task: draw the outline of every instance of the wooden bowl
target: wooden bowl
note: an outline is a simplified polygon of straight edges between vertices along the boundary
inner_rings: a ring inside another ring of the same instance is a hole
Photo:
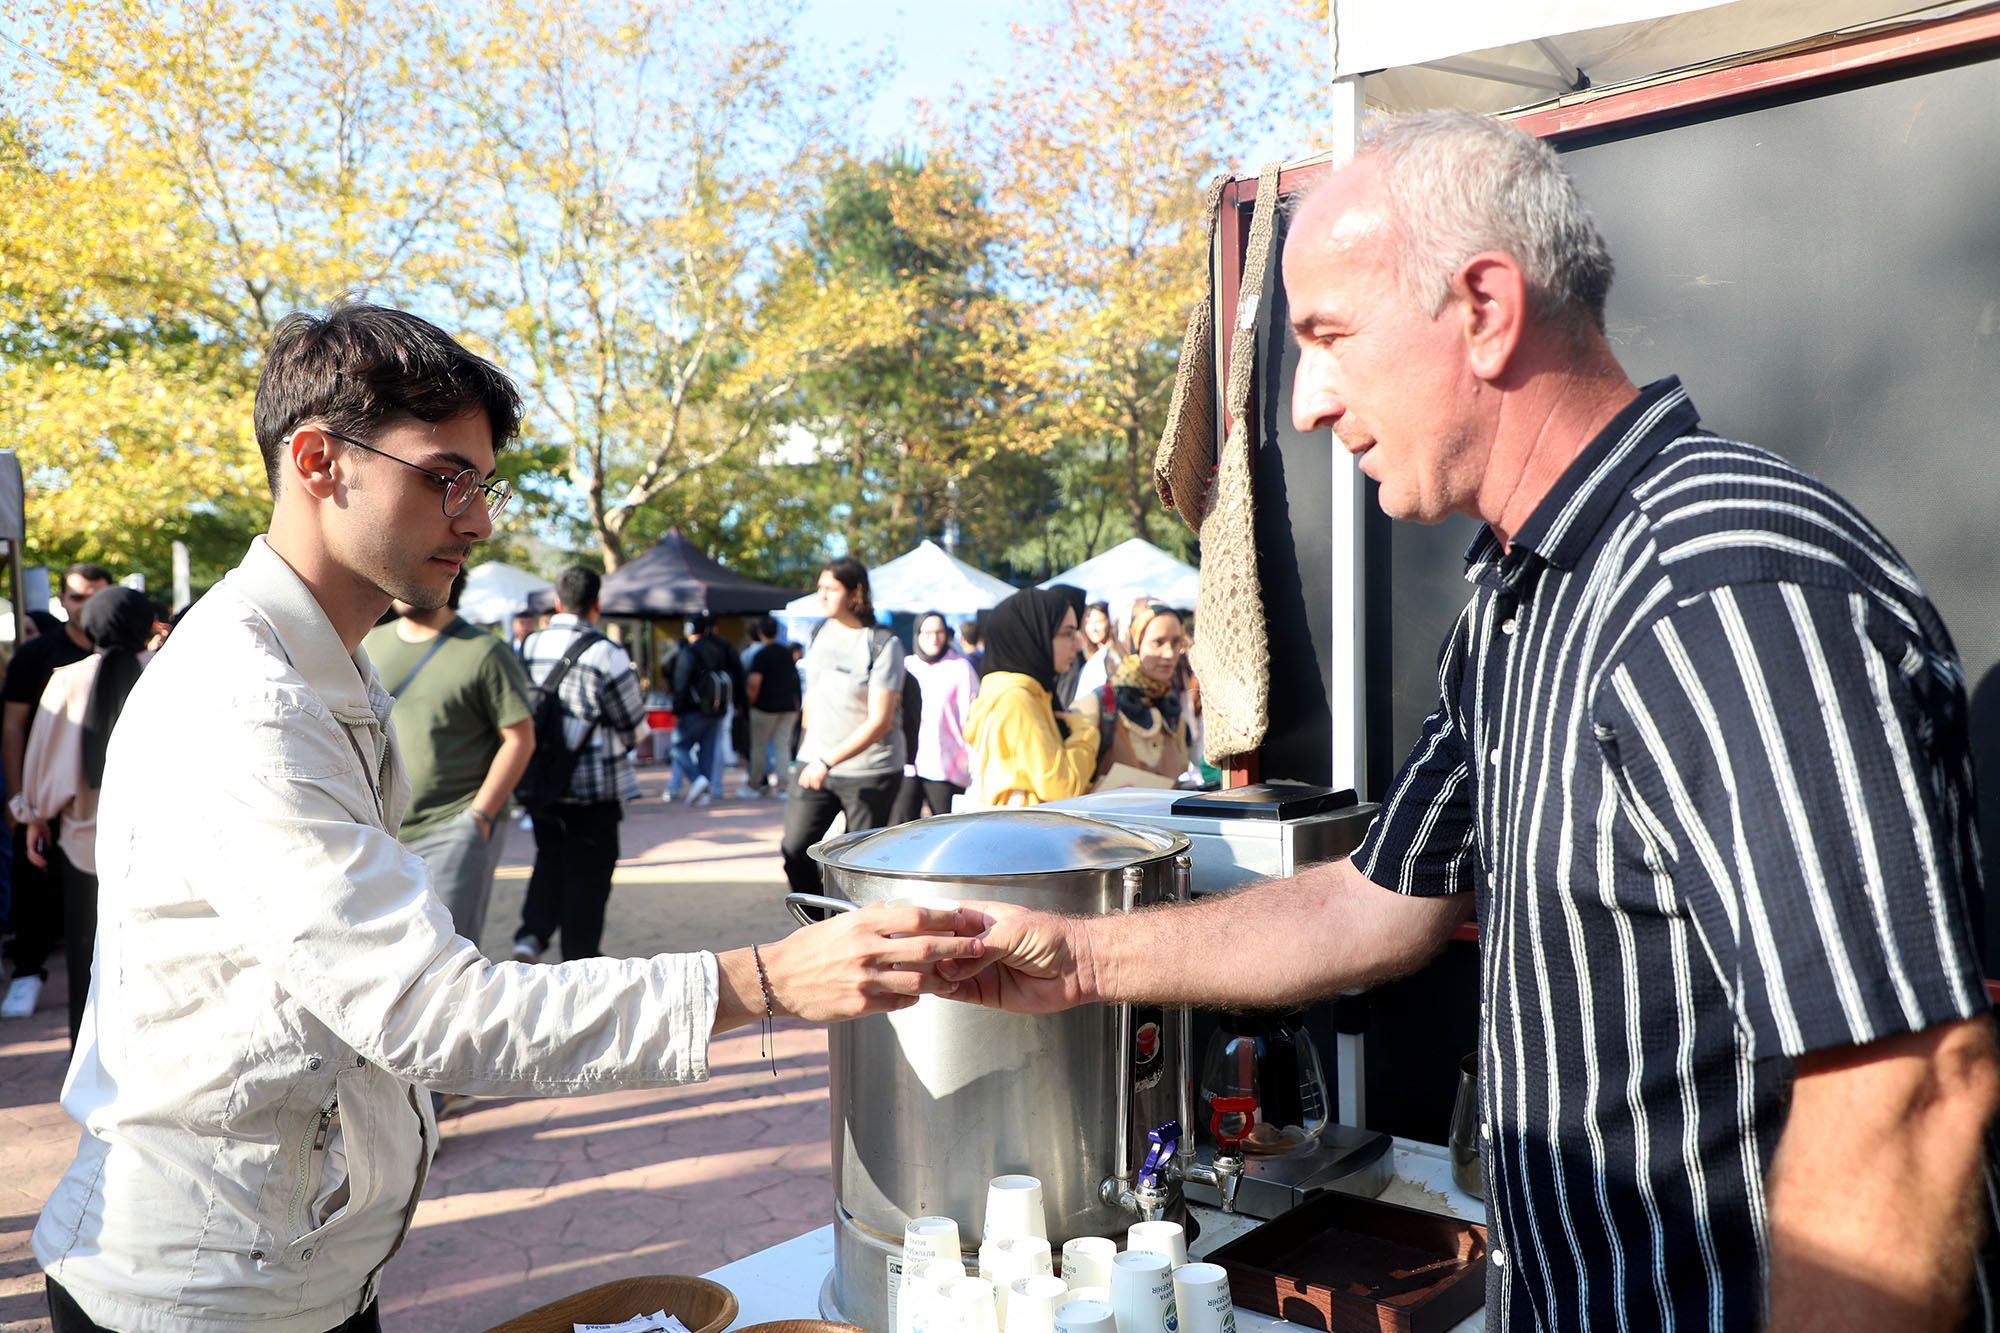
[[[763,1323],[736,1330],[735,1333],[868,1333],[865,1329],[853,1324],[817,1319],[799,1319]]]
[[[738,1303],[731,1291],[714,1281],[697,1277],[663,1275],[623,1279],[607,1283],[542,1306],[492,1328],[487,1333],[570,1333],[575,1323],[615,1323],[660,1310],[677,1317],[694,1333],[721,1333],[736,1316]]]

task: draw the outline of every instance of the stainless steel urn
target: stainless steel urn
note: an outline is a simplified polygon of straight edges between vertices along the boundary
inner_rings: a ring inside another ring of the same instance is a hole
[[[1150,1146],[1148,1132],[1177,1117],[1187,1064],[1182,1025],[1157,1008],[1092,1005],[1045,1017],[1011,1014],[929,996],[907,1009],[829,1028],[832,1136],[837,1227],[835,1265],[820,1304],[827,1315],[889,1333],[905,1222],[939,1214],[957,1218],[969,1258],[979,1243],[987,1183],[995,1175],[1024,1172],[1042,1179],[1051,1244],[1082,1235],[1120,1236],[1133,1219],[1129,1191]],[[1020,809],[942,816],[829,840],[811,851],[824,868],[829,898],[788,898],[802,918],[905,897],[1000,901],[1071,914],[1105,914],[1187,896],[1189,840],[1170,830],[1122,826],[1054,811]],[[1168,1183],[1170,1214],[1180,1212],[1179,1187]]]

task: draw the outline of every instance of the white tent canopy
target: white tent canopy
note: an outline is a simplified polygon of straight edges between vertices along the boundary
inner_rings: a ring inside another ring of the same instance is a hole
[[[912,550],[869,571],[869,583],[874,607],[880,612],[920,614],[931,610],[953,617],[963,617],[996,605],[1017,589],[953,556],[928,538]],[[777,614],[788,622],[822,619],[816,595],[808,594],[789,603]]]
[[[1961,3],[1927,8],[1893,0],[1585,0],[1543,0],[1527,5],[1497,5],[1488,0],[1431,0],[1398,5],[1380,0],[1334,0],[1332,7],[1332,64],[1335,79],[1365,75],[1368,103],[1394,111],[1457,105],[1496,113],[1588,88],[1598,88],[1874,24],[1915,13],[1936,14],[1970,7]]]
[[[1061,583],[1083,589],[1087,601],[1111,603],[1115,620],[1122,618],[1124,603],[1143,596],[1177,607],[1193,608],[1199,588],[1199,571],[1141,538],[1132,538],[1041,583],[1042,588]]]
[[[502,623],[517,611],[525,609],[530,595],[554,586],[548,579],[494,560],[469,569],[459,608],[460,617],[470,623],[485,625]]]

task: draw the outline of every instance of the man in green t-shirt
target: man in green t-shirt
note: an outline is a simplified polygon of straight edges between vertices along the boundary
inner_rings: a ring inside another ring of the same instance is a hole
[[[412,784],[412,796],[398,837],[426,862],[435,892],[449,908],[456,933],[478,944],[505,834],[509,800],[535,746],[527,694],[528,684],[519,659],[500,638],[461,621],[455,612],[466,577],[461,570],[446,605],[427,612],[394,602],[399,619],[371,630],[362,643],[382,683],[396,700],[391,719]]]

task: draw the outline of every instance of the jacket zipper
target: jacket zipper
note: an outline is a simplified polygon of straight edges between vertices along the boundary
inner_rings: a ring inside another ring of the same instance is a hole
[[[303,1211],[314,1156],[325,1149],[338,1105],[338,1091],[331,1092],[309,1127],[311,1136],[302,1142],[299,1158],[299,1167],[288,1216],[291,1232],[301,1236],[305,1231]]]

